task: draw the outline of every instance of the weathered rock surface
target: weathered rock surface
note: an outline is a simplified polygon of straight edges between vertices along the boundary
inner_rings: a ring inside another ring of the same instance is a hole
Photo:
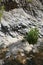
[[[40,64],[38,65],[43,65],[43,61],[42,63],[43,59],[43,52],[42,54],[43,50],[43,6],[41,2],[43,1],[40,2],[39,0],[32,0],[32,2],[28,2],[25,0],[20,1],[22,0],[16,0],[15,3],[16,1],[15,6],[16,7],[20,7],[15,9],[14,9],[8,12],[6,11],[3,12],[3,16],[1,20],[0,27],[0,48],[1,48],[5,47],[4,48],[8,47],[9,51],[6,53],[4,58],[7,58],[5,60],[5,64],[3,65],[6,65],[8,63],[6,62],[7,60],[9,65],[9,63],[12,65],[13,62],[14,61],[15,61],[14,64],[17,65],[22,65],[20,64],[23,62],[24,64],[26,60],[27,62],[28,63],[23,65],[35,65]],[[38,28],[39,32],[39,39],[36,45],[32,46],[34,45],[30,45],[27,41],[24,40],[23,42],[24,36],[27,34],[28,30],[29,32],[32,27],[34,28],[34,27]],[[21,63],[19,63],[18,62],[14,60],[14,58],[16,54],[18,51],[21,51],[21,54],[26,56],[23,57],[18,55],[17,54],[18,58],[18,59]],[[11,54],[14,55],[13,59],[13,60],[12,62],[12,58]],[[37,55],[37,51],[38,53],[40,50],[41,54],[39,56],[39,52]],[[13,5],[12,4],[11,7],[9,10],[12,9]],[[28,54],[30,54],[30,57],[27,58]],[[36,54],[35,56],[34,53],[36,53]],[[2,61],[3,62],[1,59],[0,62]],[[1,63],[0,63],[1,65],[3,64]],[[11,5],[12,3],[10,2]],[[19,60],[22,60],[22,62],[21,61]],[[8,8],[10,7],[10,4],[9,7]],[[11,59],[10,57],[11,55]]]
[[[27,34],[28,31],[29,31],[32,27],[37,27],[39,29],[39,38],[41,39],[41,38],[43,38],[43,22],[42,22],[42,19],[43,19],[43,13],[41,12],[42,18],[40,18],[40,21],[37,20],[35,17],[33,17],[31,15],[29,15],[27,13],[24,12],[24,10],[22,8],[14,9],[14,10],[7,12],[6,11],[3,12],[3,17],[1,21],[1,24],[0,24],[0,42],[1,44],[0,45],[2,45],[6,47],[6,46],[9,46],[10,49],[10,46],[11,46],[11,50],[16,45],[18,46],[20,44],[20,47],[22,47],[23,46],[23,44],[25,44],[25,42],[22,44],[21,40],[23,40],[23,37]],[[7,14],[5,15],[5,14]],[[15,48],[17,48],[15,47]],[[39,11],[40,12],[40,11]],[[40,13],[39,13],[40,14]],[[40,41],[40,40],[39,40]],[[14,45],[14,46],[13,46]],[[31,47],[30,48],[31,48]]]

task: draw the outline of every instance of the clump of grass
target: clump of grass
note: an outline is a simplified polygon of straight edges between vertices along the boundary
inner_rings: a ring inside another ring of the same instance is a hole
[[[32,28],[28,33],[26,37],[27,41],[31,44],[33,44],[37,43],[38,37],[39,35],[38,34],[39,32],[37,28]]]

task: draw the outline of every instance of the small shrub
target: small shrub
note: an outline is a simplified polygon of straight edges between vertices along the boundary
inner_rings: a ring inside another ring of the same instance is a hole
[[[38,35],[39,31],[38,32],[37,28],[33,28],[35,29],[31,29],[28,33],[26,38],[29,43],[31,44],[35,44],[36,43],[38,39]]]

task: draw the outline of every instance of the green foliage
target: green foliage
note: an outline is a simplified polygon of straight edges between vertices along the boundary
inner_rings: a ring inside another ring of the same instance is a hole
[[[2,6],[0,6],[0,20],[1,22],[1,18],[4,10],[4,5]]]
[[[31,44],[35,44],[36,43],[38,39],[38,35],[39,31],[38,32],[37,28],[32,28],[28,33],[26,38],[29,43]]]
[[[2,15],[2,14],[0,10],[0,19]]]
[[[3,15],[4,5],[1,5],[1,1],[3,0],[0,0],[0,20],[1,22],[2,13]]]
[[[26,0],[26,1],[31,3],[33,1],[31,0]]]
[[[1,0],[0,1],[1,3]]]

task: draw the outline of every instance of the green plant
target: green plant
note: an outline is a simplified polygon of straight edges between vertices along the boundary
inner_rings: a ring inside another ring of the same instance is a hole
[[[31,44],[35,44],[36,43],[38,39],[38,35],[39,31],[38,32],[37,28],[32,28],[28,33],[26,37],[27,41]]]
[[[4,5],[0,5],[0,20],[1,22],[1,18],[4,10]],[[0,4],[1,4],[1,0],[0,0]]]
[[[31,0],[26,0],[26,1],[31,3],[33,1]]]

